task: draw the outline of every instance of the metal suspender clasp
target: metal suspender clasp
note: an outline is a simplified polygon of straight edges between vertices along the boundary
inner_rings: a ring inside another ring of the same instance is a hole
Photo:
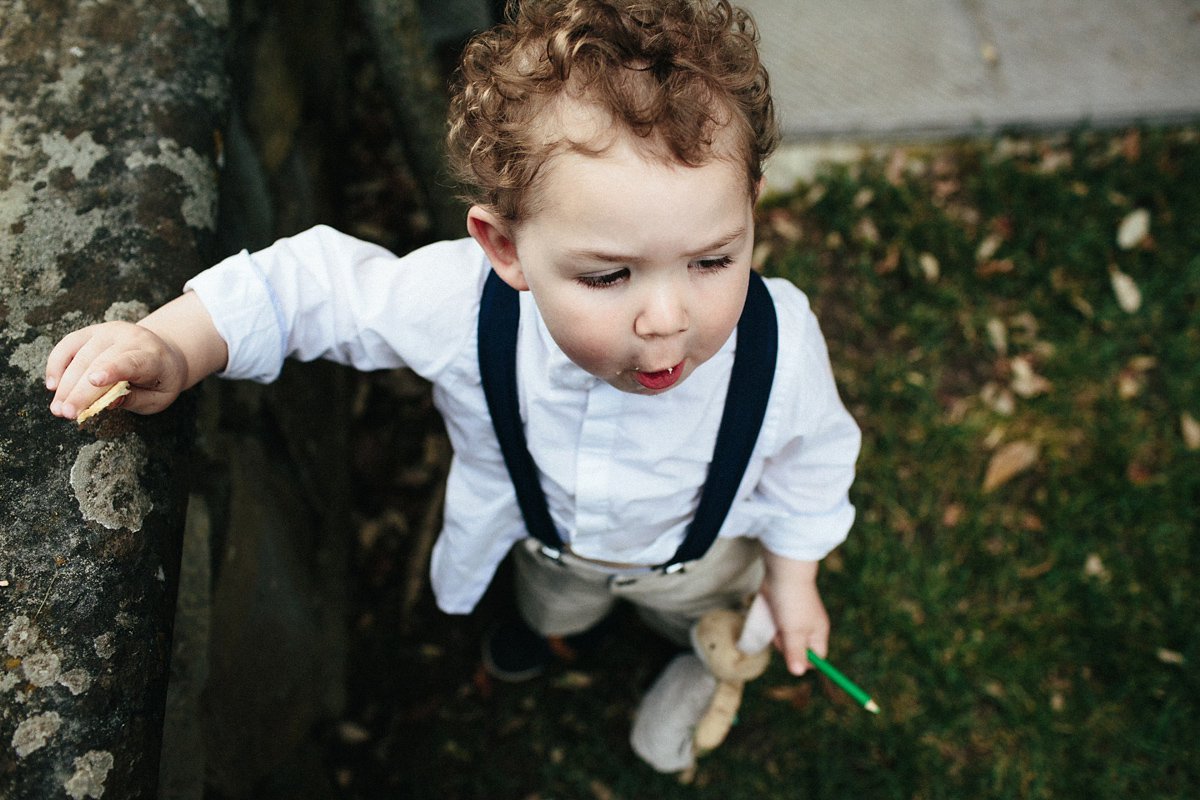
[[[684,562],[674,562],[663,567],[662,571],[664,575],[669,575],[685,571]]]
[[[547,558],[561,565],[563,564],[562,552],[557,549],[553,548],[548,545],[542,545],[540,549],[540,553]]]

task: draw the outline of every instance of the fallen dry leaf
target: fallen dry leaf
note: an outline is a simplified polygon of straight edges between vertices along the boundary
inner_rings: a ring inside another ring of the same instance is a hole
[[[881,275],[887,274],[895,270],[899,264],[900,258],[900,247],[898,243],[892,243],[887,249],[884,258],[877,262],[875,266],[875,273]]]
[[[1181,653],[1164,648],[1159,648],[1156,654],[1159,660],[1164,663],[1176,665],[1183,665],[1185,662],[1185,658]]]
[[[1010,387],[1015,394],[1027,399],[1043,393],[1049,392],[1052,388],[1052,384],[1045,378],[1035,373],[1029,359],[1023,356],[1012,358],[1010,363],[1013,371],[1013,377],[1010,383]]]
[[[1003,440],[1006,430],[1003,425],[997,425],[989,432],[984,441],[984,447],[988,450],[994,450]]]
[[[1188,412],[1181,413],[1181,430],[1185,445],[1189,451],[1200,450],[1200,423]]]
[[[618,796],[612,789],[597,779],[595,779],[590,782],[589,788],[593,796],[597,800],[617,800]]]
[[[588,673],[572,670],[563,673],[555,679],[554,684],[556,688],[575,690],[589,688],[594,682],[594,677]]]
[[[1022,513],[1019,522],[1022,529],[1035,532],[1044,530],[1044,523],[1041,518],[1031,512],[1026,511]]]
[[[1149,211],[1143,208],[1138,208],[1127,215],[1119,225],[1117,235],[1117,245],[1124,250],[1130,250],[1141,244],[1149,235],[1151,219]]]
[[[1137,486],[1145,486],[1160,479],[1167,456],[1162,446],[1153,442],[1148,442],[1136,447],[1127,466],[1126,475],[1130,482]]]
[[[1119,305],[1126,313],[1134,313],[1140,308],[1142,297],[1140,290],[1132,278],[1118,269],[1114,264],[1110,268],[1111,283]]]
[[[1148,355],[1139,355],[1131,358],[1128,363],[1128,368],[1139,372],[1145,372],[1157,366],[1157,357]]]
[[[870,217],[864,216],[859,220],[854,229],[854,235],[856,239],[871,245],[878,243],[880,239],[880,234],[876,225]]]
[[[994,382],[989,382],[982,388],[980,396],[985,405],[996,413],[1006,416],[1013,414],[1015,410],[1015,400],[1011,391]]]
[[[1003,321],[998,318],[993,317],[988,319],[985,326],[989,341],[994,350],[1001,356],[1007,355],[1008,347],[1008,336],[1007,327]]]
[[[1039,325],[1036,318],[1030,311],[1023,311],[1010,317],[1010,326],[1014,331],[1013,341],[1031,341],[1035,340],[1039,329]]]
[[[1130,360],[1118,375],[1118,395],[1123,399],[1128,400],[1141,394],[1146,385],[1146,372],[1156,366],[1156,360],[1149,356],[1137,356]]]
[[[1072,295],[1070,298],[1071,305],[1076,308],[1085,318],[1090,319],[1094,318],[1094,309],[1088,301],[1079,295]]]
[[[1073,159],[1071,151],[1048,148],[1041,155],[1041,160],[1038,166],[1038,171],[1042,174],[1052,174],[1071,167]]]
[[[1023,439],[1005,445],[995,452],[989,463],[983,481],[983,492],[989,492],[1036,464],[1040,453],[1039,446]]]
[[[1122,155],[1127,161],[1132,163],[1138,161],[1141,155],[1141,131],[1135,128],[1128,131],[1122,138],[1119,144]]]
[[[976,253],[976,258],[977,262],[984,262],[992,258],[1004,241],[1001,235],[995,233],[988,235],[979,246]]]
[[[907,169],[907,152],[902,148],[897,148],[892,150],[887,163],[885,171],[885,176],[888,182],[893,186],[898,186],[902,184],[904,180],[905,173]]]
[[[338,727],[338,736],[344,743],[351,744],[359,744],[367,742],[372,738],[369,730],[363,726],[353,721],[346,720],[340,723]]]
[[[940,266],[936,257],[927,252],[923,252],[918,257],[918,263],[927,281],[931,283],[936,282],[940,275]]]
[[[805,681],[788,685],[769,687],[763,693],[771,699],[789,704],[797,711],[803,711],[810,702],[812,691],[812,683]]]
[[[1055,557],[1052,556],[1039,564],[1021,568],[1018,571],[1018,576],[1022,579],[1030,579],[1040,577],[1048,573],[1053,567],[1055,563]]]
[[[998,274],[1004,274],[1012,272],[1015,267],[1014,262],[1010,259],[992,259],[979,264],[976,269],[976,274],[982,277],[988,277]]]

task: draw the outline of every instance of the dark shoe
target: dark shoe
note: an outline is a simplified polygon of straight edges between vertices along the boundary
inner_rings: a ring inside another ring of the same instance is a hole
[[[485,668],[491,676],[506,682],[518,682],[528,680],[542,673],[552,662],[554,658],[549,642],[521,620],[517,618],[498,623],[485,635],[482,645],[482,655]]]
[[[610,616],[583,632],[566,636],[543,637],[531,628],[521,618],[517,617],[496,624],[484,638],[482,648],[483,663],[488,673],[497,679],[508,682],[518,682],[530,679],[540,674],[555,661],[571,662],[592,652],[608,632]]]

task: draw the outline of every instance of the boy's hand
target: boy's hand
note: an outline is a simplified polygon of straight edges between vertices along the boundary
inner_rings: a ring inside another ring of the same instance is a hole
[[[809,666],[806,650],[810,648],[821,657],[826,656],[830,629],[830,621],[816,586],[818,562],[789,559],[764,550],[766,573],[762,591],[769,605],[778,631],[774,642],[784,656],[790,672],[795,675],[802,675]]]
[[[140,413],[154,413],[169,406],[182,390],[187,376],[186,360],[179,350],[148,329],[129,322],[110,322],[81,329],[66,336],[52,351],[46,366],[46,386],[55,392],[50,408],[55,415],[73,420],[112,385],[123,380],[129,381],[132,392],[113,404]]]
[[[164,306],[138,323],[112,322],[91,326],[69,334],[52,351],[46,366],[46,387],[55,392],[50,408],[53,414],[73,420],[112,385],[123,380],[129,381],[131,393],[113,404],[141,414],[155,413],[168,407],[181,392],[224,366],[228,356],[227,347],[217,332],[207,311],[195,294],[189,292]]]

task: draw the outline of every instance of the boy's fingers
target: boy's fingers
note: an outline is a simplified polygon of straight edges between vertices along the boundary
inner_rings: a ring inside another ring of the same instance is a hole
[[[123,379],[136,384],[138,370],[130,368],[138,364],[137,360],[130,360],[123,355],[109,356],[99,346],[93,347],[96,343],[88,342],[78,353],[62,377],[52,405],[52,410],[67,418],[75,418],[80,411],[88,407],[99,398],[114,384]]]
[[[789,672],[797,676],[804,674],[809,665],[805,648],[797,643],[802,641],[781,631],[776,638],[776,646],[783,655]]]
[[[87,329],[83,329],[67,335],[53,348],[47,360],[46,371],[47,388],[53,390],[58,388],[66,371],[77,353],[91,339]]]
[[[97,387],[85,378],[85,372],[92,369],[94,356],[102,350],[92,342],[88,342],[76,353],[69,365],[58,379],[51,407],[52,412],[65,417],[73,419],[79,411],[91,404],[107,390],[106,386]]]
[[[798,676],[804,674],[811,665],[808,656],[809,648],[818,656],[823,658],[827,655],[828,635],[827,631],[817,630],[815,631],[798,631],[789,635],[782,631],[777,638],[777,646],[784,655],[789,671],[793,674]]]
[[[143,350],[125,350],[118,353],[106,354],[95,360],[87,373],[87,381],[93,385],[104,389],[121,380],[129,381],[132,387],[143,388],[155,388],[161,382],[160,375],[162,367],[161,360]]]

